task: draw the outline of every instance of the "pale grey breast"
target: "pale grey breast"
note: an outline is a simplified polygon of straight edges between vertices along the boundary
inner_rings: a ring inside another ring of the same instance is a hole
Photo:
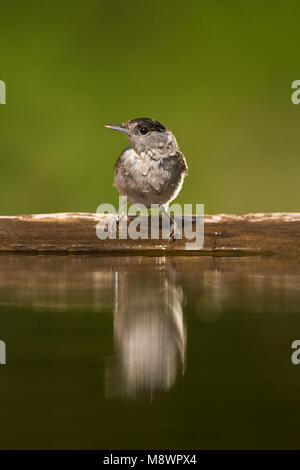
[[[148,207],[152,204],[165,204],[175,198],[180,190],[187,171],[187,166],[184,157],[178,149],[174,155],[158,158],[150,152],[138,154],[130,145],[121,155],[117,161],[115,167],[115,173],[114,184],[117,189],[122,195],[127,196],[129,203],[141,203]]]

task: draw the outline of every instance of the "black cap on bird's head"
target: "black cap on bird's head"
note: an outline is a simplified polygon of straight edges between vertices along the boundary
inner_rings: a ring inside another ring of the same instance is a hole
[[[174,136],[169,130],[158,121],[150,118],[136,118],[125,123],[116,125],[114,124],[104,126],[106,127],[121,132],[127,135],[133,147],[138,151],[142,151],[155,149],[158,145],[160,147],[166,143],[174,144],[177,148],[177,144]]]
[[[105,127],[124,133],[128,135],[134,132],[136,134],[140,133],[141,135],[145,135],[151,132],[163,132],[167,129],[159,121],[148,118],[137,118],[122,124],[116,124],[106,125]]]

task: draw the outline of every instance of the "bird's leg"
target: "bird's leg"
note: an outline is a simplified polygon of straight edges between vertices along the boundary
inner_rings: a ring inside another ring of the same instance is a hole
[[[170,223],[170,235],[169,240],[171,241],[175,241],[175,236],[178,232],[179,233],[177,225],[173,216],[168,212],[168,208],[169,204],[164,204],[160,206],[162,214],[166,216],[169,219]]]
[[[111,233],[113,233],[115,232],[117,228],[117,223],[119,226],[120,221],[122,220],[126,213],[124,210],[124,209],[127,205],[127,199],[126,197],[121,199],[121,203],[120,205],[117,213],[112,215],[112,216],[109,222],[108,221],[107,231]]]

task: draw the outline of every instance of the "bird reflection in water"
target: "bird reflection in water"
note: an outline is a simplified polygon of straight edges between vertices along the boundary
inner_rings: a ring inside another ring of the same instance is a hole
[[[176,282],[176,273],[173,267],[169,266],[163,258],[157,258],[155,265],[153,262],[132,266],[126,270],[119,269],[115,274],[114,299],[114,339],[115,355],[108,371],[108,395],[120,395],[133,398],[140,396],[147,396],[152,399],[155,391],[167,391],[173,386],[178,376],[183,374],[185,366],[186,332],[182,310],[183,296],[182,289]]]

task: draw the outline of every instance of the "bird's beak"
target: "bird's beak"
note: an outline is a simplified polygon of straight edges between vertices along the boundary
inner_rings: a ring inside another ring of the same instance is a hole
[[[109,125],[105,125],[105,127],[116,131],[121,132],[125,134],[128,134],[128,129],[122,124],[111,124]]]

